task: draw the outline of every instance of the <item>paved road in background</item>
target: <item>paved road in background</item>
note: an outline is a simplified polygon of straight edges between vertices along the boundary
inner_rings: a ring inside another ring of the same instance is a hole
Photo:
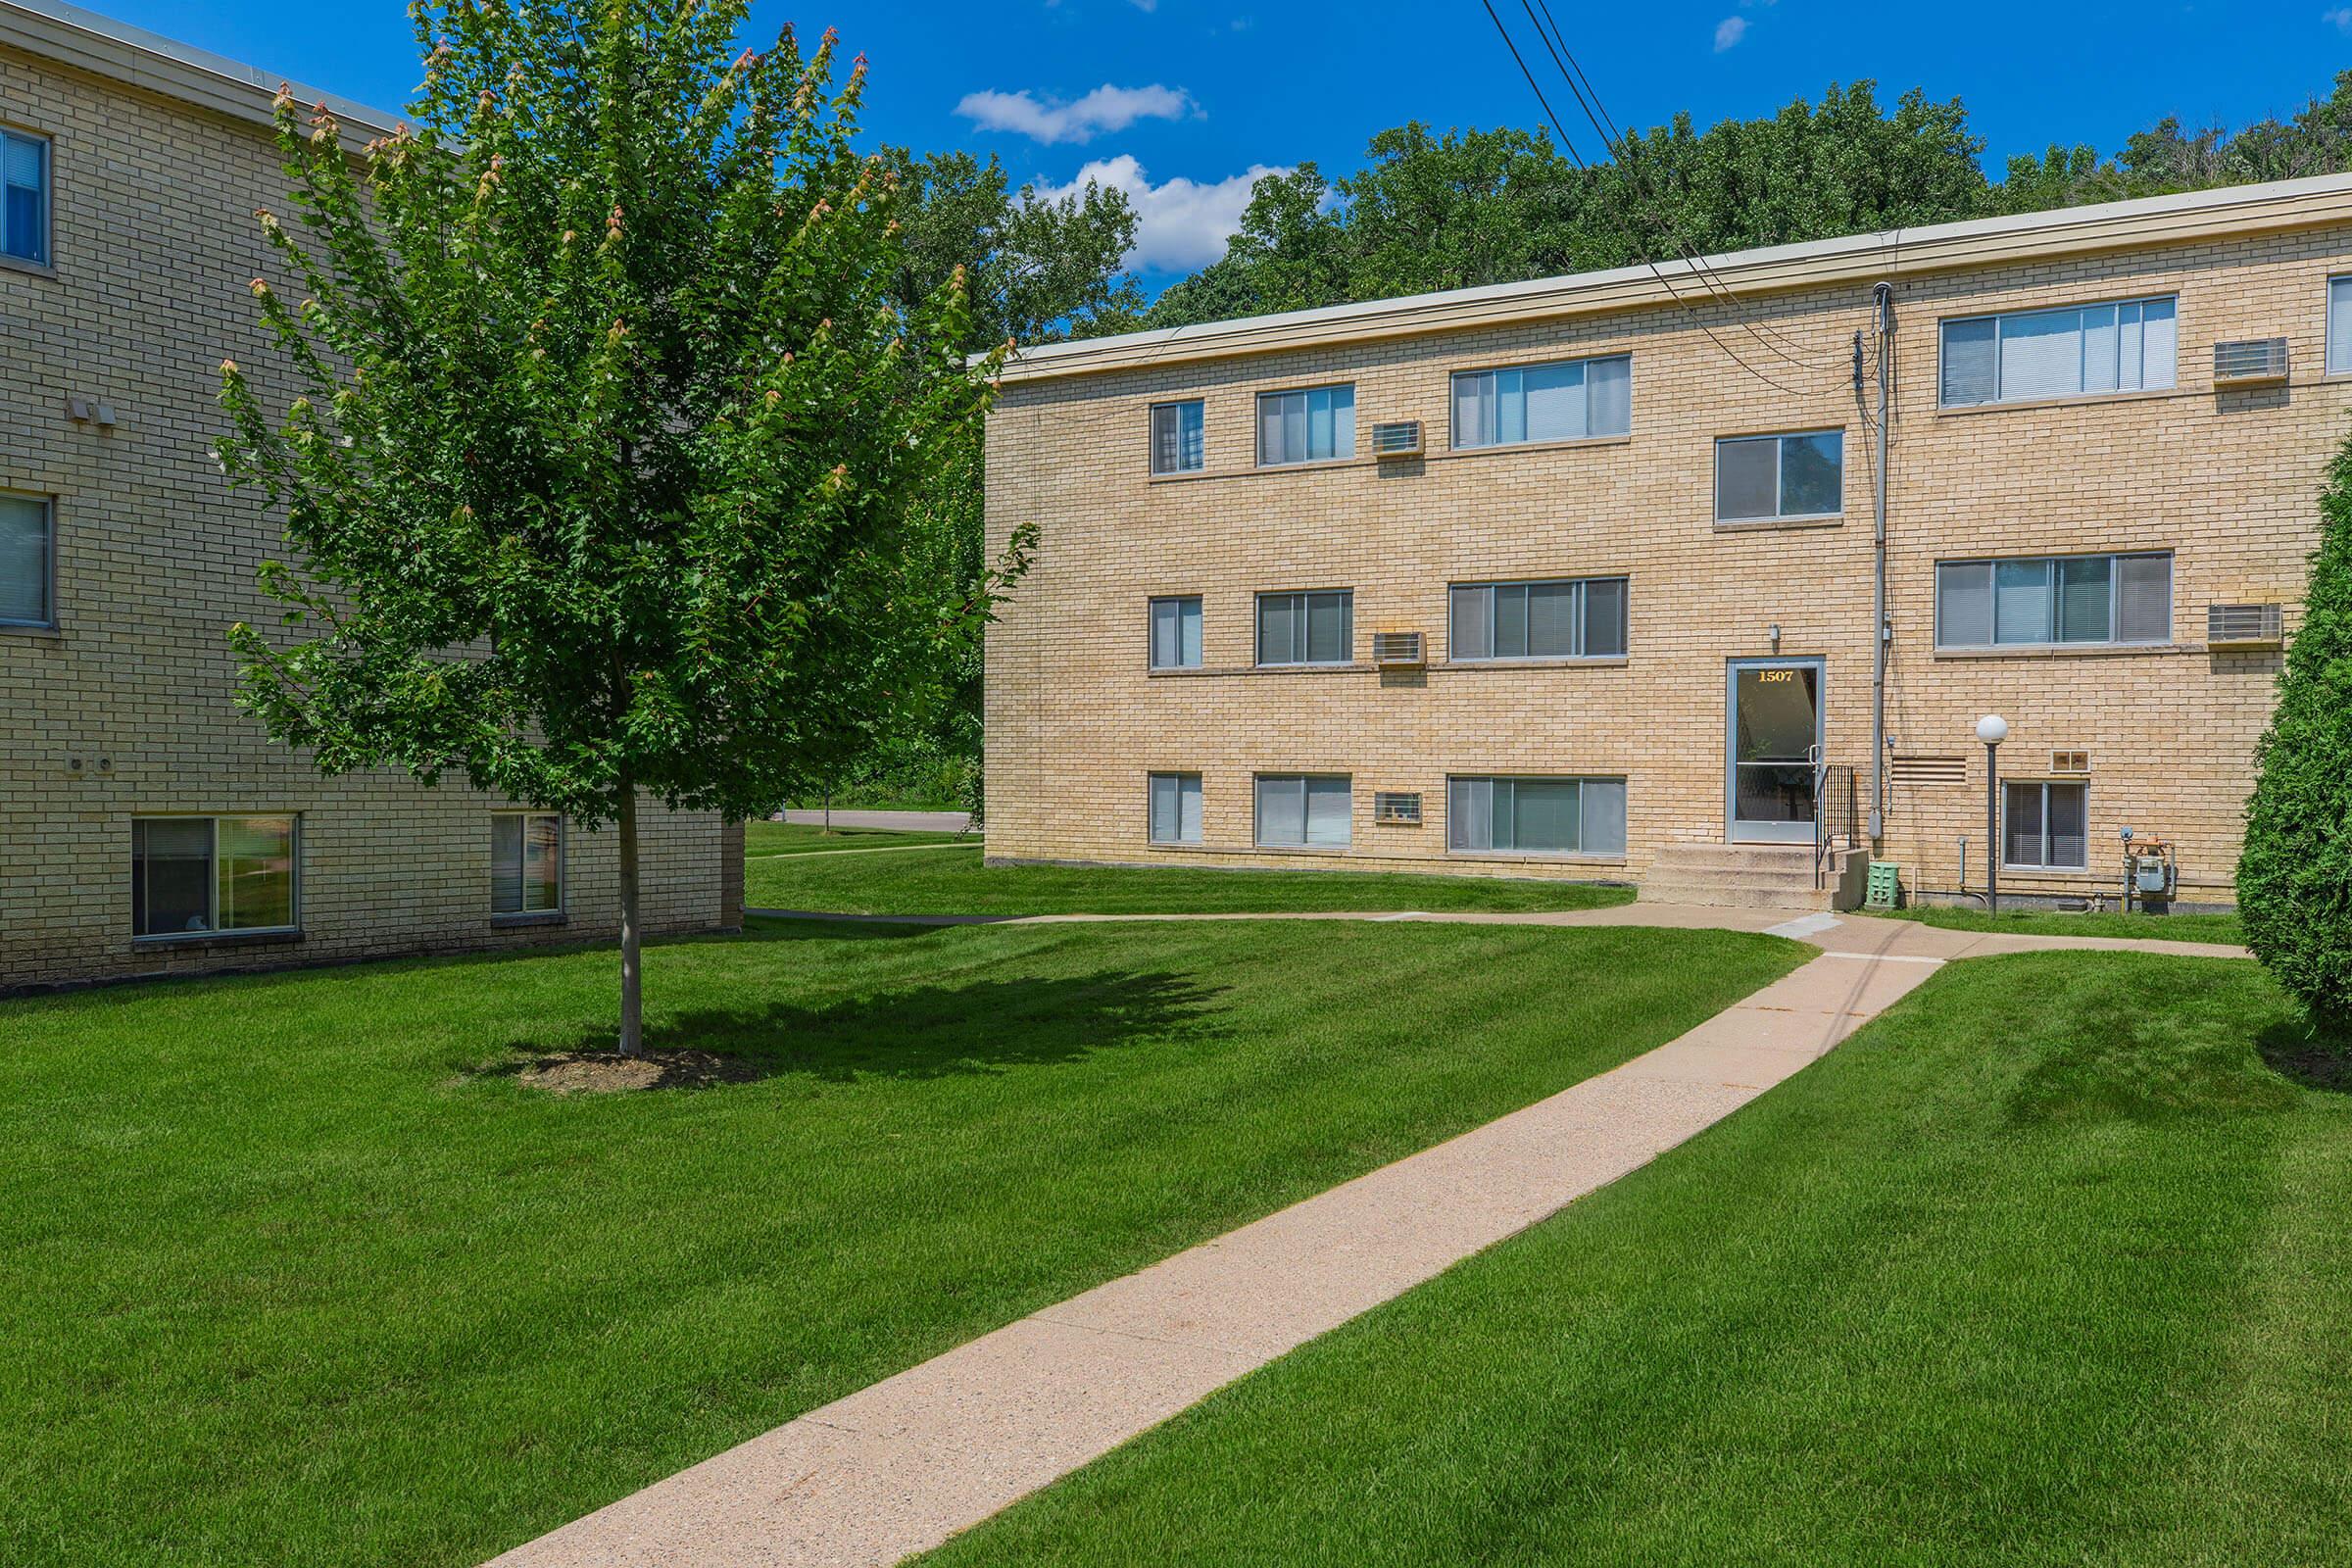
[[[836,808],[830,812],[830,824],[836,828],[882,830],[965,832],[970,830],[970,813],[958,811],[926,811],[857,809]],[[816,809],[792,809],[783,813],[783,820],[793,824],[818,825],[827,822],[827,813]]]

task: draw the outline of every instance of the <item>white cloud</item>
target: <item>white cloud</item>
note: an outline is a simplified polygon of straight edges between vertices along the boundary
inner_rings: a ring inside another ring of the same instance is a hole
[[[974,122],[982,129],[1013,131],[1046,143],[1087,141],[1099,133],[1119,131],[1143,119],[1178,120],[1198,111],[1187,91],[1158,84],[1129,89],[1105,84],[1069,103],[1041,101],[1029,91],[1007,93],[990,90],[970,93],[957,104],[956,113]]]
[[[2344,7],[2330,10],[2323,14],[2323,20],[2333,24],[2340,30],[2352,33],[2352,7]]]
[[[1746,18],[1735,15],[1724,19],[1717,24],[1714,34],[1714,48],[1717,53],[1727,51],[1740,43],[1746,33],[1749,24]]]
[[[1123,190],[1138,220],[1135,244],[1125,261],[1129,268],[1152,271],[1190,271],[1222,257],[1227,239],[1238,227],[1257,178],[1290,172],[1282,167],[1252,166],[1247,172],[1206,183],[1176,176],[1154,186],[1133,155],[1121,155],[1088,162],[1066,186],[1041,189],[1040,194],[1056,200],[1082,190],[1089,183]]]

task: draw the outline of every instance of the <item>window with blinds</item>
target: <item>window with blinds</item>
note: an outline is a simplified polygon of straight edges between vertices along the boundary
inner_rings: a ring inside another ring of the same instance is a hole
[[[2175,386],[2177,346],[2176,300],[2167,296],[2044,311],[1945,319],[1941,324],[1940,403],[1949,407],[2167,388]]]
[[[1257,462],[1263,466],[1350,459],[1354,456],[1354,400],[1352,384],[1260,395],[1257,402],[1258,423]]]
[[[298,817],[292,815],[138,817],[132,820],[132,917],[134,938],[155,938],[297,930]]]
[[[1449,592],[1449,661],[1460,662],[1624,657],[1627,651],[1628,578],[1611,577],[1453,585]]]
[[[1842,509],[1842,431],[1833,430],[1720,439],[1716,443],[1716,517],[1718,521],[1756,521],[1838,515]]]
[[[1198,596],[1153,598],[1151,602],[1151,667],[1154,669],[1194,668],[1202,665],[1201,600]]]
[[[1255,842],[1262,847],[1346,847],[1351,843],[1351,781],[1348,776],[1285,775],[1258,775],[1255,781]]]
[[[2021,869],[2080,870],[2087,867],[2086,784],[2029,781],[2004,784],[2003,858],[2005,866]]]
[[[49,178],[50,145],[45,139],[10,131],[0,131],[0,253],[41,266],[49,264]]]
[[[1200,844],[1202,838],[1202,804],[1201,777],[1197,773],[1155,772],[1149,775],[1149,838],[1154,844]]]
[[[1200,400],[1156,404],[1151,408],[1151,473],[1163,474],[1199,471],[1204,468],[1204,406]]]
[[[494,915],[560,913],[563,907],[563,817],[558,813],[530,812],[500,812],[492,814],[492,889],[491,911]]]
[[[1351,590],[1261,594],[1257,598],[1256,662],[1261,665],[1343,664],[1352,662],[1352,636]]]
[[[1463,449],[1622,435],[1630,432],[1630,355],[1455,374],[1452,378],[1452,446]]]
[[[0,623],[42,627],[55,626],[53,510],[48,498],[0,494]]]
[[[1936,643],[1943,648],[2170,643],[2172,636],[2172,557],[2168,552],[2131,555],[2036,558],[1938,563],[1936,569]]]
[[[1625,846],[1625,781],[1621,778],[1580,778],[1463,776],[1448,779],[1448,850],[1468,852],[1511,851],[1540,854],[1623,855]]]

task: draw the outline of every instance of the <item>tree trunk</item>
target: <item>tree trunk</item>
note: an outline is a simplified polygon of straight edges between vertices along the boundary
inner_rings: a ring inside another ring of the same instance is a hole
[[[639,901],[637,811],[633,786],[624,777],[617,818],[621,965],[621,988],[618,1050],[621,1056],[634,1057],[644,1054],[642,1004],[641,943]]]

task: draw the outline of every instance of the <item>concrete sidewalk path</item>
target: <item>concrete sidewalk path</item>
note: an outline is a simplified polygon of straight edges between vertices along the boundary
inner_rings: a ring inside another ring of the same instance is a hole
[[[1931,975],[1942,960],[1932,953],[1829,952],[1668,1044],[1523,1109],[1007,1326],[795,1420],[497,1558],[493,1568],[830,1568],[889,1564],[937,1544],[1197,1402],[1213,1391],[1535,1223],[1697,1133],[1808,1064]]]
[[[1953,930],[1910,920],[1784,910],[1638,902],[1592,909],[1560,911],[1328,911],[1004,914],[865,914],[747,906],[746,915],[822,921],[930,925],[1328,920],[1561,926],[1638,926],[1676,929],[1736,930],[1788,936],[1837,953],[1944,960],[2026,952],[2074,950],[2141,952],[2180,956],[2252,958],[2242,946],[2147,938],[2087,937]]]
[[[800,825],[824,825],[828,820],[835,829],[969,832],[971,828],[971,815],[964,811],[936,811],[834,808],[829,814],[824,810],[793,808],[782,813],[784,822]]]

